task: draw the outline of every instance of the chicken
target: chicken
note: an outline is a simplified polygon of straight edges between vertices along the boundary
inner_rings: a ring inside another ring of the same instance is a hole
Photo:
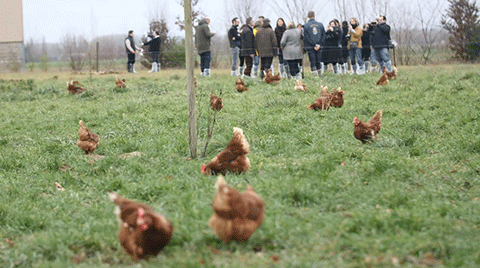
[[[397,69],[394,65],[392,68],[392,72],[388,72],[388,71],[384,65],[383,68],[384,74],[387,74],[389,80],[390,79],[396,79],[397,77]]]
[[[306,90],[306,86],[303,82],[302,80],[296,79],[295,80],[295,85],[294,90],[298,91],[302,91],[305,92]]]
[[[235,87],[238,92],[243,92],[249,90],[249,88],[246,88],[244,81],[239,77],[236,81],[236,87]]]
[[[169,242],[172,236],[174,230],[173,225],[167,218],[154,212],[150,206],[132,201],[121,197],[115,193],[110,193],[109,197],[117,206],[115,212],[120,223],[120,230],[118,234],[119,241],[126,252],[133,257],[135,261],[157,255]]]
[[[382,110],[379,110],[370,120],[365,123],[361,121],[356,117],[354,117],[353,124],[355,125],[354,130],[354,134],[355,138],[359,140],[363,143],[365,143],[375,137],[376,137],[382,126]]]
[[[125,79],[120,80],[117,75],[116,78],[115,83],[118,88],[126,88],[126,86]]]
[[[321,110],[328,110],[330,106],[331,98],[331,93],[328,92],[328,87],[324,86],[326,87],[321,86],[321,94],[315,101],[315,102],[308,107],[309,109],[316,110],[320,109]]]
[[[79,148],[83,150],[86,154],[91,153],[93,153],[99,143],[99,137],[98,135],[93,133],[86,127],[85,126],[82,120],[79,121],[80,127],[78,131],[79,139],[78,141],[77,139],[77,144]]]
[[[217,192],[212,205],[214,212],[209,221],[210,228],[214,231],[215,235],[226,242],[231,240],[242,241],[248,240],[258,227],[263,223],[265,207],[264,201],[256,194],[252,187],[248,185],[246,191],[242,193],[227,185],[223,177],[219,176],[215,185]]]
[[[264,71],[265,76],[264,79],[265,82],[270,84],[271,83],[275,83],[280,81],[281,80],[280,75],[280,73],[274,76],[271,69],[269,69],[268,72],[266,72]]]
[[[337,107],[341,108],[342,107],[344,103],[344,99],[343,96],[345,92],[339,87],[338,89],[332,89],[331,96],[330,106],[333,107]]]
[[[377,82],[376,85],[386,85],[390,82],[389,81],[387,73],[384,73]]]
[[[75,80],[73,80],[69,82],[67,80],[67,89],[69,93],[70,94],[74,94],[83,92],[87,89],[85,89],[81,87],[76,85],[84,85],[79,82]]]
[[[216,174],[220,173],[225,175],[228,170],[230,172],[241,173],[245,172],[251,167],[249,158],[247,156],[250,146],[243,133],[242,129],[234,127],[233,130],[234,134],[232,140],[228,144],[226,148],[210,161],[207,165],[203,165],[201,168],[201,172],[206,175],[211,174]]]
[[[210,94],[210,108],[214,111],[219,111],[223,108],[222,99],[212,94]]]

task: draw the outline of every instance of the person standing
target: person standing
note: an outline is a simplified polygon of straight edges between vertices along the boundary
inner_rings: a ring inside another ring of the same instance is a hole
[[[331,63],[334,71],[334,73],[338,74],[338,68],[337,64],[341,59],[341,49],[338,45],[341,37],[340,32],[334,20],[329,22],[326,30],[326,34],[324,46],[322,50],[322,60],[324,68],[328,68],[328,64]]]
[[[282,50],[280,46],[280,42],[285,31],[286,31],[286,27],[285,22],[283,18],[279,18],[276,25],[275,32],[276,37],[277,41],[277,46],[279,47],[278,52],[279,67],[280,77],[283,78],[286,76],[286,71],[285,69],[286,63],[284,63],[284,59]]]
[[[216,34],[213,32],[211,32],[209,26],[210,22],[210,18],[201,19],[195,29],[195,41],[197,50],[200,57],[200,61],[201,75],[209,77],[210,75],[210,70],[211,54],[210,50],[211,38]]]
[[[134,31],[130,30],[127,37],[124,42],[125,44],[126,51],[128,60],[127,63],[127,69],[129,73],[136,73],[135,68],[135,52],[141,48],[136,47],[134,40]]]
[[[348,42],[349,55],[351,62],[353,71],[360,75],[365,74],[365,70],[361,52],[362,48],[362,41],[361,36],[362,38],[363,32],[362,27],[361,27],[357,18],[351,18],[348,26],[350,37],[349,44]],[[358,63],[358,69],[357,66],[357,61]]]
[[[372,25],[370,33],[370,42],[373,54],[372,56],[380,65],[380,70],[383,70],[384,65],[390,73],[392,70],[392,64],[389,53],[390,41],[390,26],[386,24],[386,16],[380,16],[376,19],[377,21],[376,25]]]
[[[246,24],[243,26],[241,34],[241,44],[242,48],[240,54],[244,59],[246,65],[243,75],[249,77],[251,76],[253,61],[255,54],[255,38],[253,32],[253,19],[250,17],[246,19]]]
[[[343,74],[347,74],[349,70],[348,69],[348,53],[349,55],[348,48],[348,42],[350,38],[350,36],[348,32],[348,23],[347,21],[343,21],[341,26],[342,30],[341,44],[342,50],[341,49],[342,56],[341,73]]]
[[[157,30],[153,31],[153,38],[149,41],[141,45],[148,45],[149,47],[149,52],[151,53],[152,59],[152,69],[148,72],[150,73],[154,72],[158,72],[160,68],[159,58],[161,43],[161,39]]]
[[[273,58],[277,53],[278,48],[277,46],[277,42],[275,34],[270,24],[270,20],[266,17],[263,21],[262,27],[258,29],[255,39],[256,49],[260,58],[261,62],[261,77],[263,80],[264,72],[268,71],[272,64]]]
[[[370,72],[371,62],[370,60],[371,56],[370,36],[370,33],[369,24],[364,24],[363,27],[363,34],[361,38],[362,42],[362,58],[364,62],[365,68],[365,72]]]
[[[307,15],[309,20],[304,26],[304,42],[305,48],[309,56],[312,74],[315,76],[319,75],[318,71],[323,72],[322,63],[321,57],[322,57],[321,51],[325,38],[325,30],[323,24],[319,22],[315,21],[315,14],[313,11],[309,11]]]
[[[238,27],[240,22],[238,18],[236,17],[232,19],[232,25],[228,32],[228,36],[230,45],[230,47],[232,54],[232,64],[231,75],[233,76],[237,76],[237,63],[240,56],[241,39],[240,34]]]
[[[303,49],[301,41],[302,37],[302,31],[296,27],[294,22],[290,21],[288,24],[288,29],[284,33],[280,42],[280,46],[283,51],[283,56],[286,63],[288,65],[289,75],[297,79],[301,79],[302,77],[300,69],[300,65],[303,57]]]
[[[260,62],[258,54],[258,51],[256,51],[253,62],[253,72],[252,77],[255,78],[258,76],[258,71]],[[254,36],[256,36],[258,29],[262,27],[263,21],[263,16],[260,16],[258,20],[254,23],[253,32]]]

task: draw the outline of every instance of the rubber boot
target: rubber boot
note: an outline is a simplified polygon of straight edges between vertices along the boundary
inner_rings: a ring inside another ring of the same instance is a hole
[[[258,73],[259,65],[254,65],[253,68],[251,76],[252,78],[256,78],[258,77]]]
[[[154,62],[152,63],[152,67],[150,71],[147,72],[150,73],[156,72],[156,68],[157,64],[158,63]]]

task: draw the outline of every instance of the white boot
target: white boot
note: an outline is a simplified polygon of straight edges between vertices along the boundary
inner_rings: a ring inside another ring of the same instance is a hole
[[[369,73],[370,71],[371,73],[371,65],[370,61],[365,61],[365,72]]]
[[[270,69],[272,70],[272,74],[275,74],[274,69],[273,63],[272,65],[271,63]]]
[[[254,64],[253,69],[251,76],[252,78],[256,78],[258,77],[258,73],[259,65],[255,65]]]
[[[157,63],[155,72],[159,72],[161,65],[160,63]]]
[[[319,73],[320,76],[324,74],[325,70],[326,67],[329,67],[327,66],[325,66],[323,62],[321,63],[320,74]]]
[[[364,75],[365,73],[365,65],[361,65],[363,66],[359,66],[358,73],[360,75]]]
[[[150,71],[147,72],[149,73],[156,72],[156,68],[157,64],[158,63],[154,62],[152,63],[152,67]]]
[[[312,73],[314,77],[318,77],[318,75],[319,75],[317,70],[313,70]]]
[[[206,77],[210,77],[211,76],[210,73],[210,69],[205,69],[205,75]]]
[[[295,75],[295,79],[301,80],[302,78],[302,76],[300,72]]]
[[[244,73],[244,67],[242,66],[240,66],[238,72],[240,74],[237,74],[243,77]]]
[[[237,71],[236,70],[232,70],[231,72],[231,76],[237,76]]]
[[[132,64],[132,72],[135,73],[136,73],[135,68],[135,64]]]

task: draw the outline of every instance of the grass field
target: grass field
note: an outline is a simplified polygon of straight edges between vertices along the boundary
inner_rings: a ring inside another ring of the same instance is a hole
[[[66,73],[0,74],[0,267],[323,267],[480,267],[480,122],[480,69],[478,65],[445,65],[438,66],[400,67],[398,79],[385,86],[374,86],[380,74],[357,76],[327,74],[318,80],[306,75],[307,93],[294,92],[294,82],[286,80],[275,86],[251,80],[248,92],[239,93],[234,90],[235,78],[229,76],[229,70],[214,70],[211,78],[198,77],[197,99],[199,154],[204,151],[208,121],[213,113],[209,108],[209,94],[222,94],[224,107],[217,115],[217,122],[205,158],[191,159],[188,146],[187,97],[184,71],[164,71],[154,74],[120,74],[127,79],[127,89],[116,89],[113,75],[73,75]],[[202,175],[199,169],[224,148],[233,135],[232,127],[241,127],[251,146],[250,159],[253,167],[244,175],[227,174],[226,182],[243,190],[249,183],[266,202],[266,215],[264,223],[247,242],[224,243],[215,236],[208,226],[216,177]],[[117,238],[118,226],[108,194],[109,190],[149,205],[173,221],[175,231],[169,245],[156,257],[136,264],[122,249]],[[383,127],[376,142],[363,144],[353,137],[353,116],[366,121],[379,109],[383,109]],[[345,89],[345,106],[321,112],[306,109],[320,93],[320,85]],[[95,153],[106,157],[97,161],[85,155],[76,145],[79,120],[100,137],[100,144]],[[88,91],[79,95],[68,95],[64,82],[75,78],[87,86]],[[140,151],[142,156],[123,160],[118,155]],[[55,190],[54,182],[59,182],[66,189],[62,192]]]

